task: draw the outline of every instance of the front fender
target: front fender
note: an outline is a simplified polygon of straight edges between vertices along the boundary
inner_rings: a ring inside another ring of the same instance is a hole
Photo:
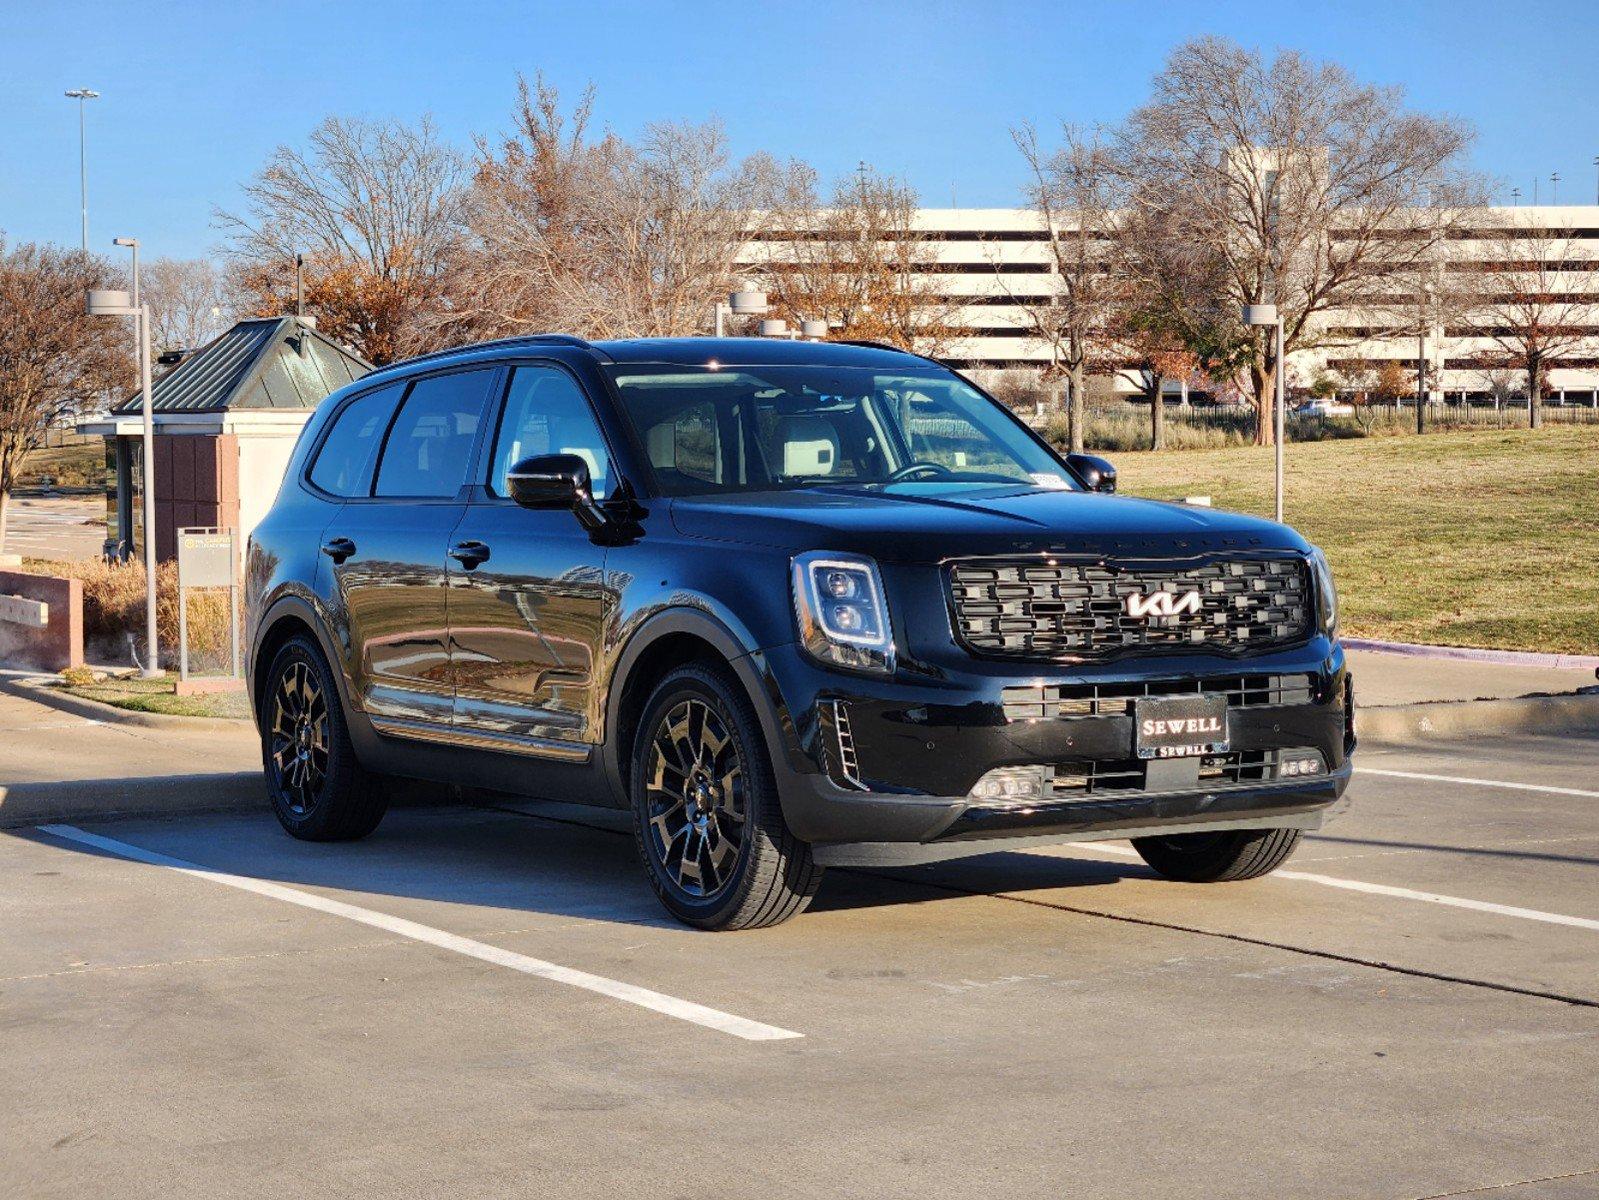
[[[639,613],[627,623],[625,640],[621,642],[610,673],[605,706],[605,734],[601,754],[607,783],[620,808],[627,806],[628,747],[622,744],[621,705],[642,660],[666,638],[688,634],[709,645],[725,660],[752,703],[773,759],[787,755],[794,742],[793,725],[761,648],[753,644],[749,629],[725,608],[705,596],[689,598],[678,594],[673,601]]]

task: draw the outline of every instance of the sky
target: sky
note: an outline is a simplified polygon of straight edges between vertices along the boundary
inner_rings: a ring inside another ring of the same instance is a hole
[[[926,205],[1003,206],[1018,203],[1023,171],[1008,131],[1018,123],[1115,122],[1137,105],[1172,47],[1208,32],[1267,49],[1290,48],[1341,62],[1365,81],[1405,86],[1412,107],[1464,116],[1479,130],[1473,164],[1531,197],[1535,177],[1545,204],[1557,170],[1563,202],[1594,202],[1599,135],[1599,3],[1532,0],[1389,0],[1385,3],[1090,3],[1084,0],[722,2],[662,3],[283,0],[268,3],[66,0],[0,0],[0,231],[10,240],[79,241],[78,104],[61,94],[80,85],[103,93],[88,108],[90,247],[109,251],[112,236],[139,236],[149,256],[212,254],[221,241],[213,210],[239,208],[239,188],[280,144],[298,145],[326,114],[413,119],[430,113],[446,137],[468,148],[474,135],[506,132],[518,74],[541,70],[571,98],[594,83],[597,122],[629,137],[654,120],[723,120],[735,155],[764,151],[807,159],[831,179],[864,162],[910,181]]]

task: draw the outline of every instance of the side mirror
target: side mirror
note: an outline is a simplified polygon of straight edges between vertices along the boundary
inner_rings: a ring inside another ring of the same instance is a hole
[[[523,458],[511,467],[506,478],[509,497],[522,507],[536,510],[565,509],[571,511],[591,534],[598,533],[609,525],[609,519],[593,498],[589,466],[583,457],[573,454],[550,454]]]
[[[1115,467],[1107,460],[1099,456],[1073,453],[1067,456],[1067,464],[1090,490],[1105,493],[1115,493],[1117,486],[1117,473]]]

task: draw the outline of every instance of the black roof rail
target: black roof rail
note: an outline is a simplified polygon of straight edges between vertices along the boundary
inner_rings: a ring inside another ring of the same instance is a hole
[[[540,333],[536,334],[519,335],[476,343],[469,343],[423,354],[385,366],[382,370],[432,361],[458,354],[488,349],[496,349],[531,344],[551,344],[564,345],[599,351],[587,340],[577,335],[563,333]]]

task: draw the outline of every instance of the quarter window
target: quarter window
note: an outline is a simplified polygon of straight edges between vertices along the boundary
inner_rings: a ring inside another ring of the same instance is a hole
[[[403,384],[397,384],[361,396],[347,405],[335,416],[333,424],[319,450],[309,473],[310,481],[324,491],[336,496],[347,497],[366,491],[367,470],[376,447],[390,421],[403,389]]]
[[[385,442],[374,494],[385,497],[454,498],[464,482],[494,369],[458,372],[425,378],[413,385]]]
[[[514,370],[500,425],[496,435],[489,485],[494,495],[507,495],[506,476],[514,463],[531,456],[550,454],[574,454],[584,459],[589,467],[594,498],[602,498],[608,494],[610,462],[606,446],[586,398],[574,380],[563,371],[555,367],[519,366]]]

